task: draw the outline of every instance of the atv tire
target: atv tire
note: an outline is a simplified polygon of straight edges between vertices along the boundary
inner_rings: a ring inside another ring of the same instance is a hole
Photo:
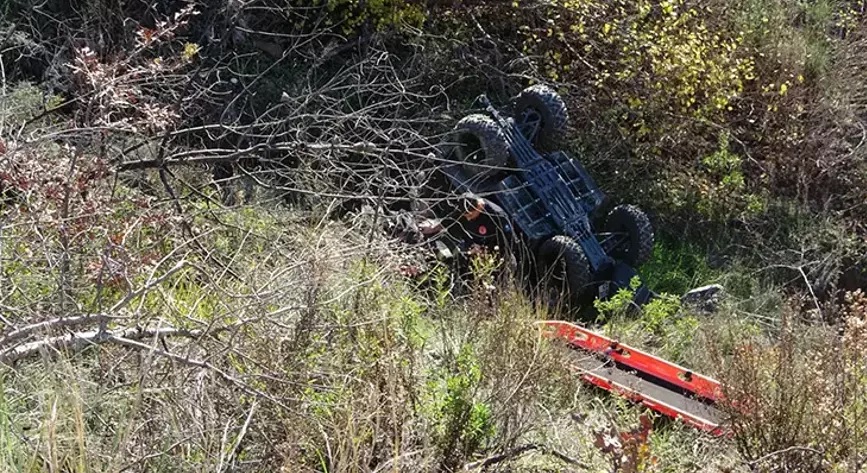
[[[473,114],[464,118],[457,123],[454,130],[454,140],[456,144],[454,150],[456,160],[460,161],[465,172],[472,177],[496,174],[509,164],[509,151],[505,136],[500,126],[491,118],[482,114]]]
[[[542,85],[534,85],[523,90],[516,99],[515,118],[520,121],[526,111],[533,110],[538,114],[541,122],[534,137],[527,137],[538,148],[546,150],[554,150],[565,132],[568,120],[568,113],[565,103],[560,95],[549,87]]]
[[[611,256],[623,261],[631,266],[636,267],[644,263],[650,258],[654,244],[654,232],[649,219],[645,213],[637,207],[632,205],[620,205],[611,210],[608,215],[604,228],[605,231],[623,233],[628,235],[628,240],[611,251]]]
[[[558,235],[551,238],[543,243],[539,249],[539,259],[541,264],[540,273],[550,275],[542,278],[550,288],[553,288],[551,283],[557,282],[569,294],[560,293],[560,300],[566,302],[575,301],[586,292],[592,281],[592,276],[588,260],[581,246],[571,238],[567,236]]]

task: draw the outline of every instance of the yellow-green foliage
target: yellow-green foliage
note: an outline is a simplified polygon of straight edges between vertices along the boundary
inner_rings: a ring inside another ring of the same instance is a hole
[[[372,31],[380,31],[405,25],[419,27],[426,19],[425,10],[418,3],[401,0],[319,0],[313,4],[323,9],[327,14],[325,22],[328,26],[334,27],[344,34],[349,35],[357,31],[365,25],[369,25]],[[303,10],[311,8],[310,2],[302,0],[292,0],[290,4]],[[320,27],[318,20],[308,16],[298,24],[311,23]]]
[[[47,94],[36,86],[27,82],[22,82],[11,87],[4,95],[0,95],[0,133],[5,132],[4,128],[10,127],[14,128],[44,111],[58,107],[63,101],[61,97]]]
[[[754,78],[754,62],[742,47],[743,38],[736,35],[725,35],[707,25],[706,19],[716,14],[709,5],[689,5],[683,0],[645,0],[633,1],[559,0],[559,13],[552,18],[546,31],[526,30],[525,46],[529,51],[535,43],[544,49],[545,68],[550,78],[556,80],[569,78],[571,72],[587,70],[588,60],[592,66],[592,82],[598,92],[628,106],[630,113],[621,115],[625,123],[641,136],[651,133],[663,133],[656,118],[658,114],[686,115],[701,119],[713,119],[731,108],[731,102],[743,92],[746,82]],[[556,41],[541,41],[546,35]]]
[[[857,127],[847,132],[845,105],[836,99],[822,98],[824,88],[834,87],[833,72],[849,60],[842,54],[857,14],[847,6],[828,0],[807,3],[776,0],[744,0],[700,2],[689,0],[558,0],[546,3],[529,0],[511,2],[517,40],[540,79],[569,85],[570,109],[584,109],[594,120],[576,123],[587,130],[580,138],[592,147],[610,149],[610,143],[622,143],[632,161],[613,167],[607,158],[598,171],[619,175],[608,185],[612,193],[620,192],[613,186],[628,182],[630,199],[668,213],[675,211],[720,221],[750,218],[763,214],[769,201],[779,196],[809,196],[825,205],[833,198],[824,182],[860,188],[852,174],[821,161],[841,136],[858,135]],[[835,117],[825,129],[809,122],[822,114]],[[841,88],[840,96],[852,95],[854,80]],[[847,174],[845,178],[827,170],[833,168]],[[729,160],[720,167],[716,161],[720,156]],[[504,16],[492,14],[491,23]]]
[[[597,75],[597,83],[603,87],[612,81],[625,82],[636,85],[634,90],[645,95],[629,94],[623,97],[639,114],[645,110],[689,114],[704,118],[713,117],[717,111],[729,108],[730,101],[743,91],[745,81],[752,78],[752,60],[738,56],[741,38],[726,38],[709,30],[703,19],[703,15],[710,15],[709,7],[701,7],[704,11],[700,13],[695,6],[686,8],[682,0],[671,0],[658,3],[645,0],[631,4],[638,11],[630,14],[623,5],[617,7],[616,23],[596,33],[602,42],[622,50],[617,70],[602,70]],[[649,132],[649,124],[640,119],[635,124],[641,133]]]

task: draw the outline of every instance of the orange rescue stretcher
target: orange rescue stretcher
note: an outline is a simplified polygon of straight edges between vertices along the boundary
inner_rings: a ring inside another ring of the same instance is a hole
[[[614,340],[571,323],[560,321],[540,321],[543,334],[549,338],[566,342],[574,351],[574,361],[572,366],[581,376],[583,380],[605,390],[625,397],[663,415],[680,420],[689,425],[717,436],[729,434],[724,426],[725,414],[716,405],[723,399],[720,382],[647,353],[621,344]]]

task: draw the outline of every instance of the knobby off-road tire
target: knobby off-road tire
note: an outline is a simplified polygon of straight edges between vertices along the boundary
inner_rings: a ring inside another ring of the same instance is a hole
[[[565,103],[560,95],[548,86],[540,85],[534,85],[523,90],[516,100],[515,116],[519,121],[526,110],[532,109],[539,115],[541,122],[533,143],[537,148],[548,150],[554,150],[565,132],[568,120],[568,113]]]
[[[605,223],[604,230],[608,232],[627,233],[627,241],[612,250],[611,256],[621,260],[634,267],[638,266],[644,263],[650,258],[654,243],[654,232],[649,219],[645,213],[637,207],[632,205],[620,205],[611,210]]]
[[[560,294],[560,301],[569,303],[576,300],[587,291],[592,281],[592,276],[588,260],[583,250],[579,244],[568,236],[557,235],[551,238],[543,243],[539,249],[540,273],[549,275],[542,278],[546,287],[552,288],[554,284],[561,284],[568,294]]]
[[[455,143],[454,155],[456,160],[463,162],[463,169],[471,177],[496,174],[509,165],[509,149],[501,127],[491,118],[482,114],[472,114],[459,121],[455,127],[453,136]]]

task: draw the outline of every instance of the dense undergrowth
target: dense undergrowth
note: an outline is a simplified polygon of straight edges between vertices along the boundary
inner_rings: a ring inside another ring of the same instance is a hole
[[[206,2],[12,2],[0,5],[0,408],[0,470],[5,471],[627,471],[860,471],[867,460],[864,367],[865,281],[865,145],[867,46],[864,5],[847,1],[738,0],[441,2],[437,1]],[[572,316],[538,308],[494,257],[479,255],[466,282],[436,264],[412,278],[406,272],[425,250],[397,245],[381,233],[386,208],[408,208],[407,196],[447,198],[428,187],[444,135],[484,91],[498,102],[537,82],[552,84],[568,99],[572,122],[564,147],[584,161],[613,201],[637,203],[650,210],[658,233],[653,258],[640,269],[645,282],[666,295],[638,313],[628,310],[625,294],[595,305],[596,328],[724,381],[734,436],[715,440],[583,386],[568,369],[569,352],[542,340],[534,320]],[[727,295],[713,315],[682,305],[678,296],[693,286],[722,283]]]
[[[241,280],[204,273],[198,256],[187,252],[156,264],[150,273],[165,282],[128,299],[125,292],[104,295],[100,303],[115,312],[107,326],[183,327],[187,332],[163,340],[153,336],[99,346],[40,350],[33,361],[24,359],[3,371],[2,417],[4,426],[1,460],[4,471],[203,471],[453,471],[485,454],[533,445],[539,450],[514,464],[520,470],[558,469],[569,465],[601,470],[612,460],[592,446],[598,432],[637,426],[638,411],[605,399],[580,384],[568,368],[568,353],[544,340],[533,322],[546,317],[518,291],[506,287],[490,292],[490,260],[477,263],[477,281],[456,298],[450,291],[452,280],[445,271],[421,289],[418,281],[401,276],[384,241],[365,242],[343,226],[330,224],[318,229],[291,220],[293,213],[243,208],[218,212],[220,222],[235,230],[220,229],[207,244],[232,253],[232,269],[247,272]],[[728,452],[728,445],[674,425],[653,436],[653,463],[669,467],[698,465],[700,452]],[[674,446],[680,442],[700,445],[694,455],[683,456]],[[202,215],[200,225],[213,225]],[[723,455],[716,462],[732,461]]]

